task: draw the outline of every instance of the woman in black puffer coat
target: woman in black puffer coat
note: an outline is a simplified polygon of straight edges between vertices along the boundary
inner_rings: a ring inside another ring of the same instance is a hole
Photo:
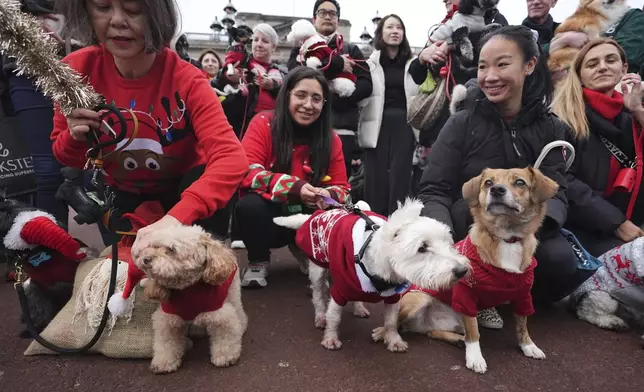
[[[575,146],[576,158],[568,175],[569,187],[568,191],[569,211],[566,225],[578,238],[584,247],[594,256],[598,256],[615,247],[644,235],[644,231],[640,228],[644,222],[644,189],[635,182],[631,190],[615,187],[620,175],[630,172],[642,183],[644,169],[641,161],[642,151],[641,127],[644,122],[644,108],[642,104],[642,87],[636,88],[624,95],[615,89],[620,83],[639,85],[642,78],[636,74],[626,74],[628,67],[624,51],[616,41],[604,38],[589,42],[581,50],[558,91],[553,103],[553,110],[569,125],[571,143]],[[639,142],[635,142],[634,130]],[[613,149],[615,156],[610,152],[609,147]]]
[[[421,180],[419,196],[425,204],[423,214],[452,226],[455,241],[463,240],[472,222],[468,207],[462,196],[462,185],[486,168],[520,168],[534,164],[544,146],[553,141],[565,139],[565,125],[547,110],[552,94],[552,84],[545,63],[539,60],[540,53],[530,29],[520,26],[509,26],[500,29],[485,37],[482,44],[478,74],[478,86],[469,89],[464,108],[451,116],[441,131],[429,155],[428,165]],[[550,301],[562,298],[582,283],[576,281],[576,260],[568,241],[558,233],[567,218],[565,163],[561,150],[552,150],[539,168],[544,174],[557,182],[560,187],[557,195],[548,202],[546,218],[538,235],[540,242],[536,255],[538,263],[533,294],[535,300]],[[485,316],[479,315],[479,323],[490,328],[500,328],[502,321],[496,312],[483,312]]]

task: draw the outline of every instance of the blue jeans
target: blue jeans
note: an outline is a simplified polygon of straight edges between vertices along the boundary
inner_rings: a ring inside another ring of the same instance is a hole
[[[53,156],[52,143],[50,136],[53,126],[53,107],[51,101],[35,88],[31,80],[24,76],[19,77],[14,74],[8,75],[10,97],[28,148],[32,157],[36,179],[36,207],[52,214],[60,224],[67,225],[68,208],[65,204],[55,199],[56,191],[63,181],[60,171],[61,166]]]

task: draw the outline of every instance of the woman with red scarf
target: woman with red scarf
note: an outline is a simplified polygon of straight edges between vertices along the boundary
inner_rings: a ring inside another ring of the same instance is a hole
[[[644,120],[643,91],[639,74],[626,74],[628,67],[624,51],[614,40],[605,38],[589,42],[582,48],[566,78],[556,94],[553,104],[553,110],[570,128],[571,140],[576,150],[576,157],[568,176],[568,196],[569,208],[567,224],[590,254],[598,256],[625,242],[629,242],[644,235],[641,227],[644,222],[644,191],[641,186],[644,170],[642,127]]]

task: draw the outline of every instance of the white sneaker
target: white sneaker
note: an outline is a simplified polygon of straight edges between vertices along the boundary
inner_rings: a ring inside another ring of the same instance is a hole
[[[485,309],[478,312],[477,317],[478,325],[485,328],[492,329],[502,329],[504,324],[503,320],[498,312],[494,307],[489,309]]]
[[[298,262],[300,270],[303,274],[308,276],[308,272],[309,258],[293,243],[288,244],[288,248],[293,256],[295,257]]]
[[[232,241],[231,246],[232,249],[244,249],[246,248],[244,242],[240,240],[234,240],[236,241]]]
[[[258,288],[263,288],[267,286],[266,278],[268,274],[268,262],[264,262],[260,263],[254,263],[250,264],[247,268],[243,270],[241,280],[241,287]]]

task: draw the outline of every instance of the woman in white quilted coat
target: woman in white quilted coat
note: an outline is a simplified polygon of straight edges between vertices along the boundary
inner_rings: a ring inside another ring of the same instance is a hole
[[[427,69],[410,70],[410,65],[413,59],[404,24],[398,15],[392,14],[383,18],[377,26],[374,39],[375,49],[368,61],[372,78],[373,88],[372,95],[361,102],[358,138],[360,145],[364,150],[365,166],[365,179],[364,198],[374,211],[385,216],[390,215],[397,207],[397,202],[402,200],[410,194],[412,181],[412,162],[414,150],[418,139],[418,131],[407,125],[407,107],[418,91],[418,85],[424,81],[427,75]]]

